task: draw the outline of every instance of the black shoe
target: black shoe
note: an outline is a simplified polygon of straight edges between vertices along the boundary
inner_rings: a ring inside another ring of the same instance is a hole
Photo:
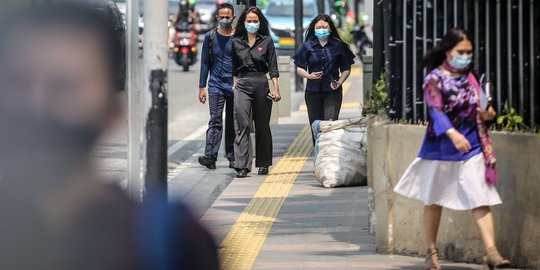
[[[268,175],[269,173],[269,168],[267,167],[260,167],[258,171],[258,175]]]
[[[198,161],[201,165],[206,167],[209,169],[216,169],[216,161],[214,158],[206,156],[200,156],[198,159]]]
[[[234,169],[235,167],[235,162],[233,161],[229,161],[229,168]]]
[[[237,172],[236,177],[239,178],[243,178],[247,177],[247,176],[249,172],[249,170],[247,169],[239,169]]]

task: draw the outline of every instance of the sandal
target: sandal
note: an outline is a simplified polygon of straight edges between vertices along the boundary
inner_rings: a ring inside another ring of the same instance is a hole
[[[486,253],[487,253],[483,260],[484,260],[484,270],[492,270],[496,268],[507,268],[510,266],[510,262],[506,259],[505,259],[501,256],[496,248],[497,247],[491,247],[486,249]]]
[[[427,249],[426,253],[425,264],[425,269],[428,270],[440,270],[442,269],[439,263],[438,251],[439,250],[435,248],[433,249]]]

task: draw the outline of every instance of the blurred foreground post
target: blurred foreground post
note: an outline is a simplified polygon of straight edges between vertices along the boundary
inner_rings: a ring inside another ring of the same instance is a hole
[[[127,62],[127,80],[128,106],[128,182],[128,190],[131,197],[138,201],[141,199],[142,184],[141,177],[141,117],[140,90],[138,82],[140,79],[140,68],[138,40],[139,30],[139,0],[127,0],[127,7],[126,15],[127,23],[127,33],[126,38],[127,54],[126,58]]]
[[[168,1],[164,0],[144,0],[144,17],[145,21],[144,40],[144,90],[142,95],[143,99],[144,112],[143,117],[146,117],[145,136],[146,165],[145,178],[145,186],[147,194],[167,201],[167,126],[168,105],[167,101],[168,75],[168,48],[167,44],[168,36]]]

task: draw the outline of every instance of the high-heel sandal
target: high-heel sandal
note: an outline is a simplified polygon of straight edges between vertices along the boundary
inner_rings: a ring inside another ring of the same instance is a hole
[[[503,258],[495,247],[491,247],[486,249],[486,256],[483,258],[484,264],[483,270],[492,270],[496,268],[507,268],[510,266],[510,262],[506,259]]]
[[[435,248],[433,249],[427,249],[426,253],[425,264],[425,269],[428,270],[440,270],[442,269],[439,263],[438,251],[439,250]]]

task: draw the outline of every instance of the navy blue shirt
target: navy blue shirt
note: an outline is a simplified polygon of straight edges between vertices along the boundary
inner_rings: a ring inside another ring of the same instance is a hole
[[[305,69],[310,73],[323,71],[323,75],[321,79],[313,80],[307,80],[306,91],[317,92],[332,91],[330,86],[332,81],[340,79],[340,73],[351,69],[351,65],[354,64],[354,58],[355,56],[350,49],[337,40],[330,38],[327,44],[323,47],[318,40],[312,40],[305,42],[295,55],[294,60],[295,66]]]
[[[206,33],[205,36],[201,53],[201,64],[199,88],[205,88],[208,82],[208,92],[229,96],[233,96],[232,85],[232,69],[232,44],[231,37],[222,35],[216,31],[213,42],[212,49],[212,60],[208,61],[209,54],[208,53],[210,36],[211,32]],[[210,72],[210,79],[208,80],[208,76]],[[211,66],[209,66],[209,62],[211,62]]]

